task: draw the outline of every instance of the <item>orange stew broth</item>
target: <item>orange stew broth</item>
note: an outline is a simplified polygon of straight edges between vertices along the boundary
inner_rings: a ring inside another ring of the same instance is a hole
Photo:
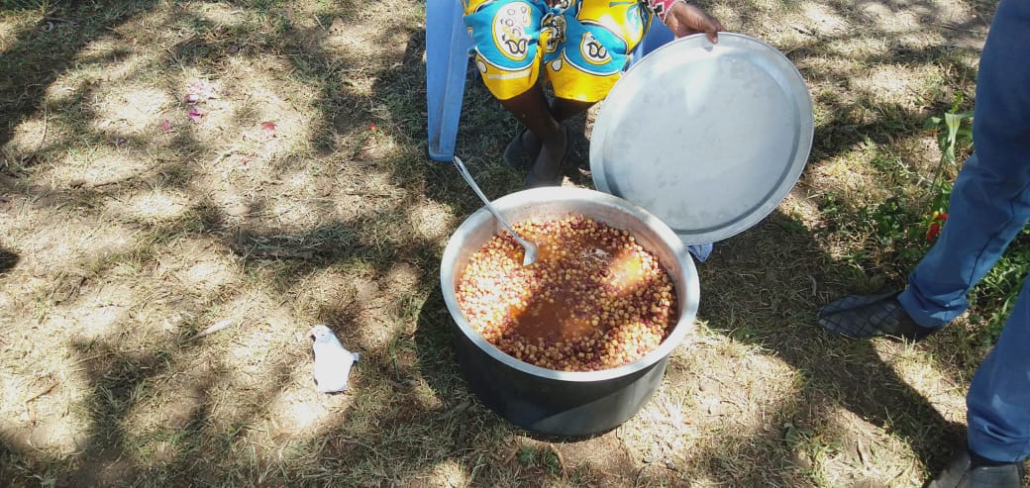
[[[495,235],[471,257],[460,279],[457,292],[459,306],[471,326],[489,342],[511,356],[537,366],[564,371],[590,371],[617,367],[637,360],[656,347],[665,339],[678,319],[676,297],[671,279],[656,257],[639,245],[628,232],[579,216],[547,221],[529,220],[514,225],[516,232],[539,245],[539,258],[532,266],[522,267],[523,250],[507,232]]]

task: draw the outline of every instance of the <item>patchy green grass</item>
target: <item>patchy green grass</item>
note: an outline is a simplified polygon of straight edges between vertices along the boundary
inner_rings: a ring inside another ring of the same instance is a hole
[[[817,126],[812,158],[799,186],[764,224],[721,244],[701,270],[703,300],[696,333],[674,352],[659,393],[638,416],[612,432],[585,441],[544,440],[507,424],[469,394],[453,360],[450,323],[437,282],[439,256],[450,233],[479,203],[450,167],[425,160],[424,3],[334,1],[0,0],[0,386],[0,482],[7,486],[137,485],[525,486],[918,486],[961,438],[967,382],[998,331],[1030,263],[1025,233],[975,293],[971,312],[948,330],[917,346],[886,341],[856,342],[823,335],[813,322],[817,307],[842,294],[897,286],[924,250],[927,219],[946,200],[926,197],[941,153],[925,122],[934,115],[971,108],[977,55],[994,5],[986,0],[878,2],[729,0],[703,3],[730,28],[765,39],[785,52],[802,70],[815,102]],[[517,128],[470,73],[459,151],[491,197],[521,188],[522,175],[499,163],[500,152]],[[363,352],[347,395],[322,396],[312,389],[309,327],[327,323],[349,347]],[[579,133],[574,153],[582,165],[594,114],[572,122]],[[199,93],[202,115],[190,121],[187,96]],[[231,326],[199,339],[196,333],[224,320]],[[566,185],[591,185],[574,170]],[[946,166],[943,181],[951,181],[958,167]]]

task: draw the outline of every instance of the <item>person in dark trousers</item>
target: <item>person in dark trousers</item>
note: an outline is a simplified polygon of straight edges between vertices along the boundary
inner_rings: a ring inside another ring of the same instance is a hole
[[[974,112],[973,137],[975,152],[965,163],[954,185],[949,207],[949,217],[940,238],[914,270],[904,291],[879,295],[847,297],[825,306],[819,313],[820,326],[831,332],[859,339],[884,335],[916,340],[927,337],[967,310],[967,293],[988,272],[1030,218],[1030,0],[1000,0],[980,61]],[[994,347],[976,373],[967,396],[967,446],[929,486],[937,488],[971,487],[1018,488],[1024,475],[1024,461],[1030,454],[1030,280],[1025,281],[1012,313]]]

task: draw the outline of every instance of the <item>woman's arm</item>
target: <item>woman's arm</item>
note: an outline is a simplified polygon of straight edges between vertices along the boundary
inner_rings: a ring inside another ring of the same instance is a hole
[[[707,14],[702,10],[682,0],[642,0],[672,31],[678,37],[704,32],[712,43],[718,42],[717,32],[725,30],[720,22]]]

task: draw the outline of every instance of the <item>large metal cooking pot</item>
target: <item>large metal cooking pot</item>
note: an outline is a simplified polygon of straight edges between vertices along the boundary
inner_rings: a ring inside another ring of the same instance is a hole
[[[586,436],[614,428],[631,418],[644,406],[656,390],[664,374],[669,356],[690,330],[698,308],[699,286],[695,267],[685,245],[667,225],[646,211],[623,199],[604,193],[585,189],[552,187],[517,192],[496,200],[494,204],[507,220],[517,222],[531,218],[560,218],[572,214],[584,216],[630,232],[642,246],[657,257],[671,277],[677,293],[679,320],[665,341],[641,359],[618,368],[589,372],[561,372],[534,366],[511,357],[486,341],[470,326],[458,306],[455,289],[470,256],[503,228],[486,209],[481,209],[467,218],[451,237],[443,255],[441,269],[441,286],[446,305],[457,327],[456,346],[459,365],[471,389],[485,405],[514,424],[538,433],[566,436]]]

